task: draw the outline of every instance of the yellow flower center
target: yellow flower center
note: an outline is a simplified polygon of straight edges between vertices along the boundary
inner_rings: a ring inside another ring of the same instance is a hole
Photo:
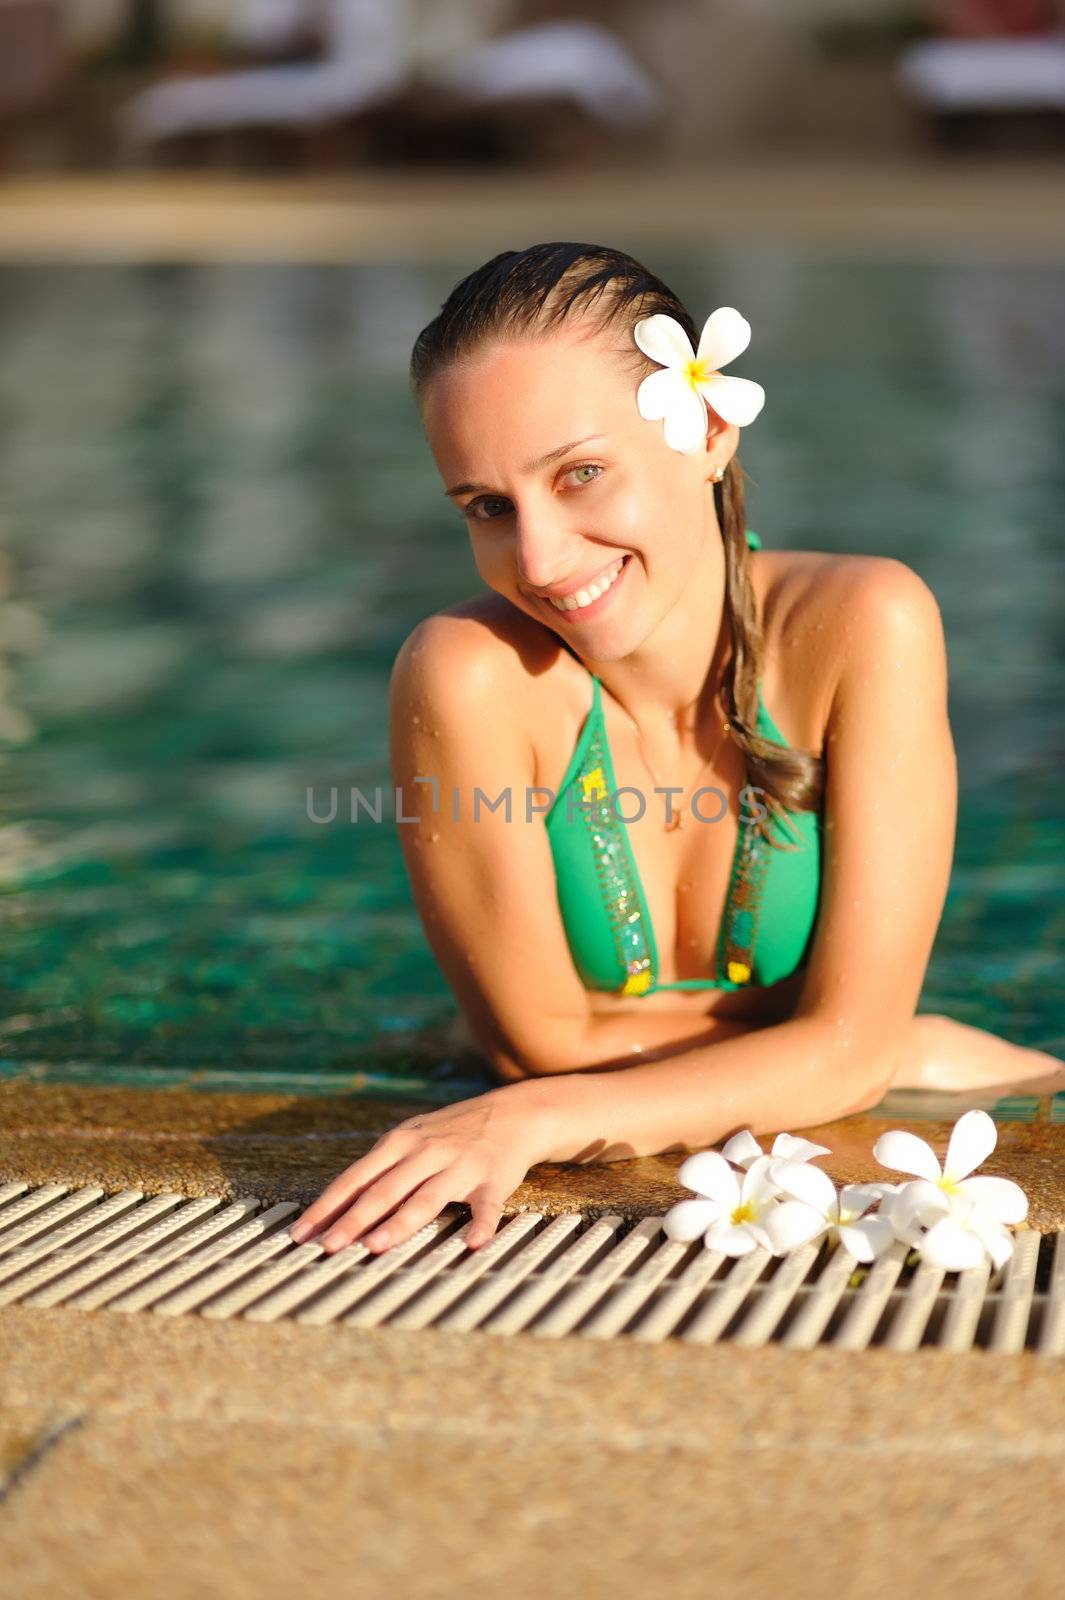
[[[694,391],[700,383],[704,383],[710,374],[705,362],[695,358],[685,364],[684,375]]]
[[[960,1192],[958,1184],[947,1175],[943,1175],[937,1182],[939,1187],[948,1193],[952,1194],[956,1194]]]
[[[736,1225],[746,1222],[753,1222],[755,1219],[755,1212],[753,1206],[749,1202],[742,1203],[731,1212],[731,1222]]]

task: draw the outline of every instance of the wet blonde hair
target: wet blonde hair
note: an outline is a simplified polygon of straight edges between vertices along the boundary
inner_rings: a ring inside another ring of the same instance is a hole
[[[618,352],[640,377],[658,368],[638,348],[631,332],[638,320],[661,312],[677,320],[695,347],[699,337],[691,316],[673,291],[631,256],[601,245],[555,242],[500,253],[456,284],[436,317],[419,333],[411,353],[411,387],[420,406],[433,377],[456,361],[469,357],[486,344],[553,330],[573,314],[591,318],[599,330],[625,327],[630,339]],[[781,809],[820,811],[823,797],[824,761],[814,753],[781,746],[757,733],[758,689],[764,656],[764,639],[752,582],[744,505],[744,471],[735,455],[713,493],[724,546],[726,577],[724,608],[733,648],[723,676],[722,697],[732,739],[743,753],[749,784],[762,791],[770,813],[779,816]],[[765,820],[760,829],[771,844],[787,848]]]

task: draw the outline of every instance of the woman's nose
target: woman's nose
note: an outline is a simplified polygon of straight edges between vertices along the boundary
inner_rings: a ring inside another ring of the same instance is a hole
[[[580,558],[579,547],[581,542],[559,510],[541,508],[533,511],[515,514],[516,535],[515,556],[519,579],[534,589],[548,588],[564,580],[578,570]]]

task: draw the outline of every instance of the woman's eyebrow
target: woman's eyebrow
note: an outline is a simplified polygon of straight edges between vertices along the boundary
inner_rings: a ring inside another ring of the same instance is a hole
[[[523,470],[523,475],[533,475],[578,446],[605,437],[601,433],[572,441],[560,446],[527,465]],[[445,490],[445,497],[451,498],[466,493],[488,489],[489,485],[465,482]]]

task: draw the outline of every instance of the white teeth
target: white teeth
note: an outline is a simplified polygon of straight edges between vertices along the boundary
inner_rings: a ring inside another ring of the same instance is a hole
[[[547,597],[556,608],[565,611],[584,608],[610,588],[616,580],[624,563],[624,558],[606,573],[603,578],[581,590],[575,595],[560,600],[553,597]]]

